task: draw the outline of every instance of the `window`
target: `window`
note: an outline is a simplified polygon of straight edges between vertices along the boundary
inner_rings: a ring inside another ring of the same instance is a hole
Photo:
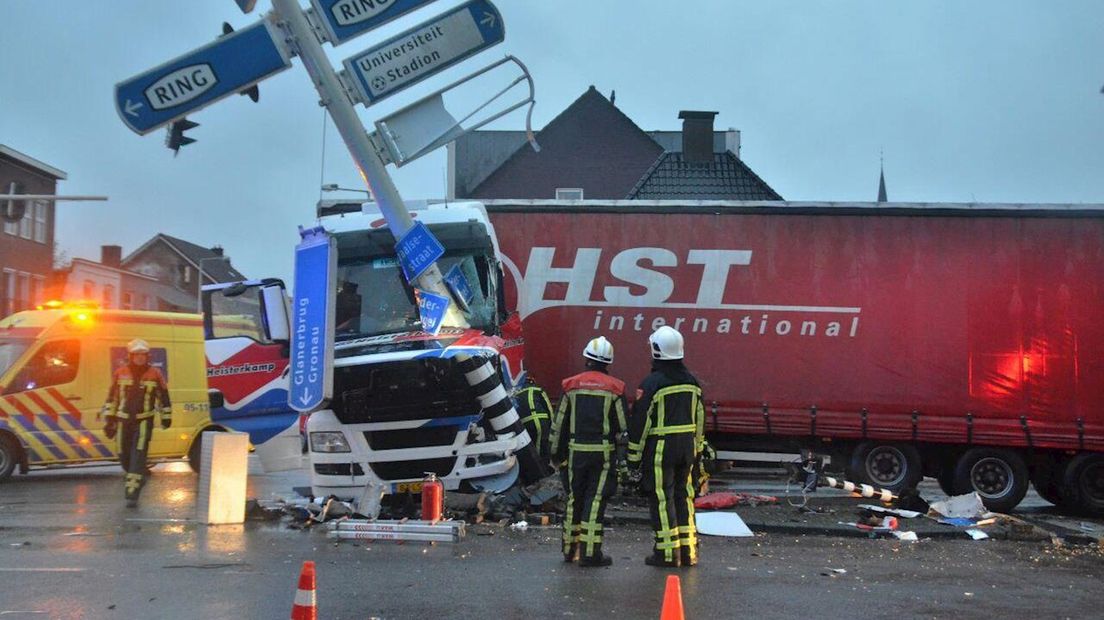
[[[212,292],[210,296],[211,304],[209,333],[215,338],[247,337],[262,343],[271,343],[266,337],[264,313],[261,300],[261,288],[248,288],[244,292],[232,287]]]
[[[105,308],[112,308],[115,304],[115,288],[111,285],[105,285],[103,288],[103,301],[102,306]]]
[[[125,291],[122,295],[122,299],[121,306],[123,310],[129,310],[133,309],[134,294],[129,291]]]
[[[17,222],[9,222],[4,219],[3,229],[6,234],[14,235],[18,235],[19,223]],[[10,194],[23,193],[21,187],[14,181],[9,183],[6,189],[6,193]],[[8,201],[3,205],[5,211],[6,211],[12,208],[12,201]]]
[[[31,277],[30,285],[29,302],[32,307],[36,306],[42,302],[45,289],[45,277],[35,275]]]
[[[64,340],[45,343],[26,364],[6,390],[7,394],[66,384],[76,379],[79,364],[80,350],[80,340]]]
[[[34,216],[34,204],[28,204],[24,213],[23,217],[19,222],[19,235],[21,238],[29,240],[33,238]]]
[[[141,298],[141,309],[149,310],[153,310],[154,308],[152,304],[152,300],[148,294],[143,294]]]
[[[14,279],[14,273],[10,270],[3,270],[0,274],[0,316],[7,316],[13,312],[12,299],[13,301],[13,294],[12,290]]]
[[[92,300],[95,295],[95,283],[90,280],[85,280],[83,284],[82,297],[85,300]]]
[[[182,276],[184,284],[189,284],[191,281],[191,271],[190,267],[186,265],[182,265]]]
[[[584,199],[584,190],[581,188],[556,188],[556,200],[580,200]]]
[[[47,243],[47,229],[48,203],[45,201],[35,201],[33,211],[33,233],[34,241],[43,244]]]
[[[13,311],[20,311],[29,308],[29,274],[23,273],[18,273],[15,278],[15,283]]]

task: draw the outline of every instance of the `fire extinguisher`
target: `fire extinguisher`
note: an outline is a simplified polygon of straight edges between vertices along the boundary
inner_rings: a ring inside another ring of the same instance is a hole
[[[421,512],[422,520],[435,523],[441,520],[443,508],[443,484],[434,473],[427,473],[423,481],[421,493]]]

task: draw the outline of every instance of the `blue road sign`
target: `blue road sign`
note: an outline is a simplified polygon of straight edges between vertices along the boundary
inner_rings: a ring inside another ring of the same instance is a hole
[[[436,17],[344,61],[345,73],[350,76],[364,104],[371,105],[503,41],[506,35],[502,16],[489,0],[473,0],[456,9]]]
[[[332,383],[336,263],[336,243],[321,227],[301,231],[302,241],[296,248],[294,282],[294,294],[291,318],[290,379],[288,402],[293,409],[303,412],[315,409],[325,400],[332,397]]]
[[[444,254],[444,248],[423,222],[416,222],[412,228],[396,243],[396,254],[408,282],[414,282],[424,271]]]
[[[454,295],[462,301],[464,305],[469,305],[475,296],[470,286],[467,278],[461,268],[461,264],[457,262],[448,272],[444,277],[446,283]]]
[[[439,333],[450,303],[450,298],[419,289],[415,289],[418,302],[419,313],[424,331],[435,336]]]
[[[327,37],[335,46],[356,37],[430,3],[435,0],[310,0],[316,15],[322,16],[321,22],[326,31]]]
[[[263,20],[251,26],[224,36],[211,43],[116,85],[115,92],[117,112],[125,124],[138,134],[145,134],[259,82],[268,77],[291,67],[290,57],[283,47],[277,45],[275,27]]]

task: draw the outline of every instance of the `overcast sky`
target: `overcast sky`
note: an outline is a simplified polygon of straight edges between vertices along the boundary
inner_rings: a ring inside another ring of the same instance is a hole
[[[744,161],[789,200],[873,200],[876,196],[879,152],[883,150],[891,201],[1104,202],[1104,1],[1033,2],[1026,0],[678,0],[495,0],[506,22],[507,42],[361,114],[366,123],[504,54],[515,54],[529,66],[537,85],[536,127],[543,126],[593,84],[606,94],[616,89],[618,106],[644,129],[678,129],[680,109],[717,110],[717,127],[741,129]],[[164,131],[140,137],[123,127],[113,107],[113,84],[213,40],[223,20],[242,28],[271,6],[261,0],[254,15],[242,15],[231,0],[0,0],[0,142],[68,172],[62,194],[108,194],[108,203],[61,203],[56,231],[61,247],[71,256],[97,258],[100,244],[120,244],[126,253],[159,231],[206,245],[222,244],[240,271],[253,276],[289,275],[297,225],[311,223],[321,180],[358,188],[359,178],[331,125],[322,172],[322,110],[301,64],[262,83],[260,104],[235,96],[190,117],[202,125],[189,134],[199,140],[175,157],[163,145]],[[444,150],[394,174],[406,198],[437,198],[445,194]],[[329,51],[335,63],[460,1],[441,0],[419,12]],[[519,112],[498,128],[521,128],[525,117]]]

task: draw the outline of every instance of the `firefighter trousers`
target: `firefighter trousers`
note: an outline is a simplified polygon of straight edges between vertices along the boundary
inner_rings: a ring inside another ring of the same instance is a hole
[[[148,449],[153,428],[153,418],[137,421],[126,421],[120,424],[117,437],[119,458],[125,473],[125,499],[130,500],[137,500],[141,491],[150,473],[147,465]]]
[[[585,451],[570,449],[567,470],[569,490],[563,525],[563,547],[565,556],[573,553],[577,545],[582,558],[601,558],[603,520],[608,499],[616,491],[616,474],[614,468],[614,454],[610,451]]]
[[[681,556],[693,563],[697,561],[697,540],[694,516],[694,491],[691,473],[694,465],[694,436],[690,434],[650,437],[645,444],[641,461],[642,489],[649,498],[651,521],[655,537],[653,552],[656,558],[669,563]]]

